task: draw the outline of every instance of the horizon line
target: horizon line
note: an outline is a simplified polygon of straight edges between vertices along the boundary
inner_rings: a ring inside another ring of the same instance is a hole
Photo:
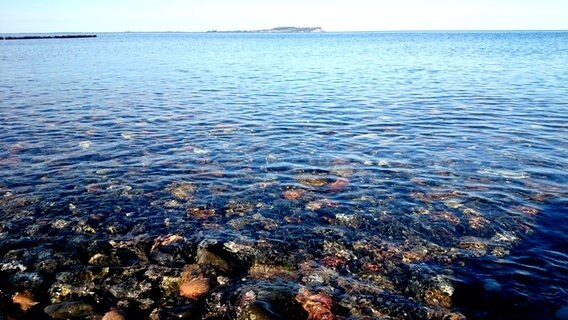
[[[327,30],[322,28],[323,32],[273,32],[274,34],[293,33],[354,33],[375,32],[379,33],[384,32],[386,33],[391,32],[568,32],[568,29],[403,29],[381,30]],[[210,30],[196,31],[170,30],[138,31],[125,30],[123,31],[51,31],[29,32],[6,32],[0,31],[0,34],[53,34],[57,33],[64,34],[78,34],[109,33],[272,33],[270,32],[264,32],[261,30],[271,30],[269,29],[241,30],[226,30],[208,29]]]

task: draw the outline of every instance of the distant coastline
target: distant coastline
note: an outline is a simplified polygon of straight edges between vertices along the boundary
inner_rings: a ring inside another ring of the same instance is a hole
[[[321,27],[277,27],[271,29],[249,30],[236,30],[228,31],[210,30],[206,32],[210,33],[312,33],[325,32]]]

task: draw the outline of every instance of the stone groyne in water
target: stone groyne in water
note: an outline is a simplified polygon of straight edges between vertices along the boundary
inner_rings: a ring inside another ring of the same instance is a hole
[[[80,35],[37,35],[15,36],[0,36],[0,40],[22,40],[43,39],[64,39],[85,38],[96,38],[97,36],[98,35],[90,34],[82,34]]]

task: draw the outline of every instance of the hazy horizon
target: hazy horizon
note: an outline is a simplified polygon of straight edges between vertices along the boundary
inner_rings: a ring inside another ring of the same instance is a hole
[[[96,34],[119,33],[237,33],[241,32],[245,33],[258,31],[271,29],[279,27],[298,27],[302,28],[307,26],[274,26],[274,27],[251,30],[247,29],[229,30],[211,29],[195,31],[175,30],[161,30],[133,31],[129,30],[119,31],[43,31],[35,32],[31,31],[25,32],[4,32],[0,31],[0,34],[8,35],[13,34],[70,34]],[[431,32],[457,32],[455,33],[464,32],[568,32],[568,29],[464,29],[460,30],[456,29],[446,29],[416,30],[412,29],[404,30],[328,30],[322,28],[324,33],[387,33],[422,32],[426,33]],[[272,34],[278,34],[276,31]]]
[[[568,20],[565,14],[568,10],[568,2],[560,0],[543,0],[539,2],[531,0],[502,0],[497,2],[487,0],[465,1],[433,0],[426,3],[417,0],[404,0],[394,3],[366,0],[354,0],[349,2],[333,0],[317,0],[307,3],[298,0],[276,1],[267,4],[257,0],[245,0],[235,3],[225,0],[217,0],[206,2],[171,0],[160,2],[149,0],[108,0],[75,2],[70,0],[57,0],[50,2],[31,0],[24,2],[0,0],[0,33],[107,32],[204,32],[210,30],[228,31],[269,29],[282,26],[305,27],[320,27],[329,32],[370,31],[478,31],[539,30],[568,30]]]

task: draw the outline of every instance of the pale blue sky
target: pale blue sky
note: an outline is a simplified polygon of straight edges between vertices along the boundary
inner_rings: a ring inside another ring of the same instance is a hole
[[[568,0],[356,0],[345,1],[333,0],[239,0],[235,1],[223,0],[15,0],[0,0],[0,33],[27,32],[85,32],[130,31],[188,31],[260,29],[281,26],[319,26],[328,31],[430,30],[568,30]]]

